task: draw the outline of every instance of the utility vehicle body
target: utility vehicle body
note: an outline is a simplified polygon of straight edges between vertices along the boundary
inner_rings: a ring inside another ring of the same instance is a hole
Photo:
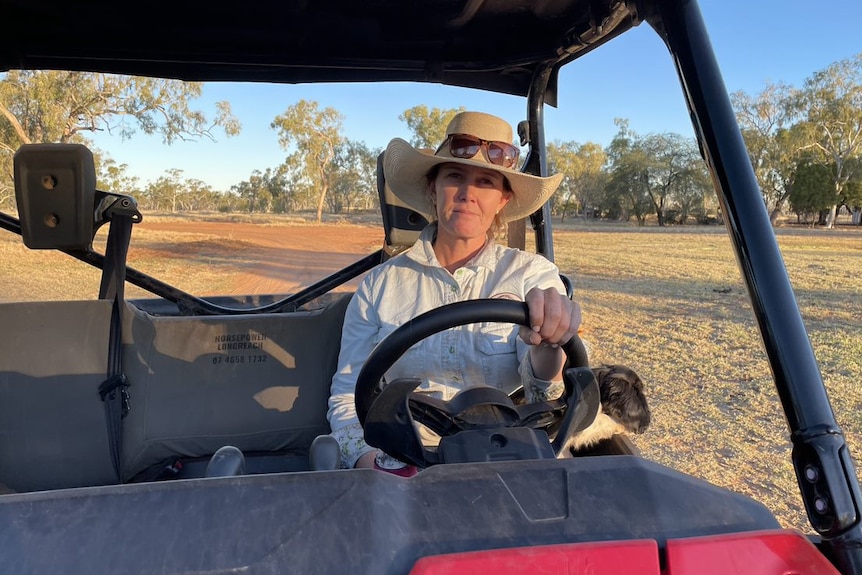
[[[520,135],[528,151],[522,170],[546,174],[544,106],[556,106],[559,69],[639,25],[650,26],[665,42],[672,57],[765,345],[794,446],[793,461],[812,534],[783,529],[766,506],[647,460],[622,436],[583,456],[559,458],[517,427],[495,429],[465,442],[462,455],[407,479],[373,470],[335,470],[314,440],[327,434],[326,404],[348,292],[337,290],[386,258],[423,225],[424,219],[381,195],[387,246],[304,289],[284,296],[200,298],[125,265],[125,255],[141,212],[122,190],[96,191],[90,154],[79,146],[22,147],[15,161],[19,217],[0,214],[0,225],[35,249],[57,249],[103,270],[98,300],[0,304],[0,328],[6,343],[0,352],[0,480],[12,492],[0,496],[0,569],[9,574],[365,573],[414,574],[482,572],[509,573],[862,573],[859,490],[851,456],[833,415],[696,1],[687,0],[591,1],[251,2],[226,12],[212,5],[178,3],[161,10],[141,7],[120,26],[113,4],[3,0],[4,33],[0,38],[0,70],[63,69],[208,81],[291,83],[400,81],[438,83],[522,96],[526,119]],[[376,349],[357,395],[367,422],[402,434],[410,389],[375,411],[375,386],[389,362],[427,333],[473,321],[523,321],[522,306],[489,307],[443,308]],[[510,244],[522,247],[529,227],[537,252],[555,258],[548,206],[509,228]],[[557,432],[578,424],[591,387],[574,379],[564,402],[548,407]],[[390,447],[394,454],[419,461],[429,456],[408,441]],[[104,254],[92,249],[93,236],[102,224],[110,227]],[[125,299],[125,283],[146,289],[153,298]]]

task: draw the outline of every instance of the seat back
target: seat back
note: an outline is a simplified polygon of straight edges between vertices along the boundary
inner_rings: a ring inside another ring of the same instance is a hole
[[[190,317],[157,317],[128,305],[124,325],[124,367],[128,380],[131,409],[124,422],[124,475],[127,480],[170,459],[206,457],[228,444],[248,453],[280,451],[298,456],[307,470],[308,447],[316,436],[330,432],[326,417],[331,379],[337,365],[344,312],[351,296],[345,293],[320,310],[266,314]]]
[[[32,491],[116,483],[116,476],[111,461],[104,408],[97,389],[106,377],[112,302],[103,300],[85,301],[9,303],[0,304],[0,324],[5,342],[0,348],[0,482],[15,491]]]
[[[427,212],[421,212],[409,207],[396,196],[386,184],[383,168],[383,152],[378,156],[377,167],[377,182],[385,236],[385,250],[388,256],[394,255],[413,245],[418,238],[423,228],[436,218],[434,214]]]
[[[342,294],[319,310],[284,313],[197,317],[153,316],[126,302],[123,320],[123,368],[129,384],[130,411],[123,421],[123,480],[128,481],[169,459],[206,458],[227,444],[249,453],[279,453],[287,470],[308,469],[308,449],[316,436],[330,433],[326,416],[331,379],[337,365],[343,316],[351,294]],[[0,346],[0,484],[19,492],[112,484],[118,482],[111,461],[105,411],[97,388],[106,379],[112,301],[95,300],[75,302],[45,302],[0,304],[0,321],[7,344]]]

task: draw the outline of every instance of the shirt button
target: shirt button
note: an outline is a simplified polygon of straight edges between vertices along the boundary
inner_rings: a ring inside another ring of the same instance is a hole
[[[449,351],[450,354],[454,354],[455,351],[454,346],[450,346]]]

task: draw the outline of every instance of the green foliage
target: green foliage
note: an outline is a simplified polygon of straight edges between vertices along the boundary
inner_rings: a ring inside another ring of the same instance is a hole
[[[862,209],[862,154],[848,161],[845,165],[847,179],[843,187],[842,194],[842,203],[849,208],[858,210]]]
[[[808,160],[800,163],[795,171],[794,184],[789,199],[792,210],[799,216],[818,213],[823,210],[828,210],[834,200],[833,170],[822,164]]]
[[[101,152],[97,150],[94,153],[94,158],[97,169],[97,183],[96,188],[103,191],[117,193],[136,197],[140,195],[141,191],[138,178],[130,176],[126,173],[128,168],[127,164],[117,164],[113,159],[108,156],[103,156]]]
[[[845,197],[844,204],[850,208],[857,210],[862,209],[862,180],[850,180],[845,184],[844,191],[844,195]]]
[[[706,221],[709,215],[707,206],[716,202],[712,201],[715,197],[711,180],[704,164],[699,158],[691,157],[686,167],[682,171],[679,178],[675,179],[672,185],[673,198],[675,202],[668,214],[669,223],[687,224],[689,217],[693,217],[699,222]]]
[[[333,164],[338,148],[345,141],[341,133],[343,116],[336,110],[330,107],[320,110],[317,102],[300,100],[274,119],[270,126],[278,133],[279,144],[282,148],[291,152],[286,161],[306,185],[318,190],[317,221],[322,221],[322,210],[333,179]]]
[[[650,212],[655,213],[659,226],[675,221],[685,222],[690,214],[703,216],[706,195],[713,194],[705,166],[699,156],[693,139],[685,138],[678,134],[669,133],[641,136],[630,130],[626,120],[617,120],[619,131],[607,148],[608,166],[608,184],[605,190],[605,207],[609,214],[619,210],[620,219],[627,219],[632,214],[642,226]]]
[[[317,221],[321,222],[324,205],[330,213],[339,213],[353,209],[372,207],[376,197],[376,163],[379,150],[371,150],[364,143],[345,138],[341,133],[343,116],[332,108],[319,109],[317,102],[301,100],[275,119],[271,126],[278,132],[280,146],[290,152],[278,170],[278,185],[274,185],[274,178],[264,178],[265,182],[255,185],[255,178],[234,187],[234,191],[249,200],[251,194],[265,187],[272,196],[275,211],[288,211],[307,207],[312,200],[316,201]],[[283,200],[280,205],[276,205],[279,197]]]
[[[12,155],[23,143],[87,143],[86,135],[99,131],[119,136],[121,140],[131,138],[138,128],[146,134],[159,134],[167,145],[179,140],[214,139],[217,127],[229,136],[238,134],[241,128],[239,121],[232,115],[229,102],[217,102],[215,120],[209,120],[203,112],[191,107],[191,102],[201,96],[203,85],[199,83],[186,83],[175,80],[59,71],[9,71],[0,80],[0,168],[5,177],[0,176],[0,201],[12,178]],[[124,186],[130,182],[122,181],[121,167],[112,165],[98,166],[101,181],[121,178],[107,183]],[[107,157],[94,150],[98,160],[107,161]]]
[[[218,102],[216,120],[210,122],[202,111],[191,108],[190,103],[202,95],[202,83],[188,83],[166,79],[55,71],[9,71],[0,83],[0,109],[6,121],[0,124],[0,133],[4,146],[14,149],[25,143],[81,141],[84,134],[102,130],[125,139],[132,137],[137,127],[147,134],[159,134],[167,145],[177,140],[214,139],[214,128],[221,127],[228,136],[238,134],[242,126],[232,114],[229,102]]]
[[[607,155],[600,145],[592,142],[581,144],[571,141],[566,142],[553,142],[547,146],[547,153],[549,172],[566,174],[563,181],[552,199],[554,212],[559,213],[563,221],[568,213],[582,213],[586,219],[587,210],[596,208],[599,204],[606,177],[603,168],[607,160]]]
[[[337,148],[334,162],[335,170],[331,193],[329,197],[329,206],[330,212],[335,213],[349,212],[355,209],[367,209],[378,206],[377,195],[377,158],[381,151],[369,149],[364,143],[350,140],[346,140]]]
[[[698,155],[696,145],[693,140],[674,133],[652,134],[644,138],[642,145],[645,147],[647,156],[652,158],[649,175],[647,179],[647,190],[660,226],[668,224],[668,210],[674,205],[685,206],[687,211],[692,205],[702,204],[703,196],[706,190],[698,185],[705,180],[700,175],[704,167]]]
[[[804,146],[799,130],[793,126],[795,114],[792,108],[793,89],[785,84],[768,84],[758,95],[753,97],[741,91],[732,94],[731,99],[737,118],[762,195],[773,222],[781,212],[788,198],[792,182],[793,174],[800,151]]]
[[[862,52],[856,56],[836,62],[815,73],[805,81],[803,88],[796,92],[794,103],[795,110],[802,118],[802,128],[810,148],[820,155],[821,163],[834,166],[833,176],[834,190],[827,226],[832,226],[848,175],[845,166],[862,153]]]
[[[404,111],[398,119],[405,122],[413,134],[413,138],[409,141],[414,147],[436,149],[445,138],[445,132],[448,124],[456,114],[466,110],[463,106],[456,109],[445,109],[433,108],[429,110],[426,105],[418,105]]]
[[[794,210],[798,212],[804,205],[806,212],[814,204],[820,204],[822,190],[816,194],[807,182],[798,190],[793,180],[799,174],[806,175],[810,168],[796,169],[800,162],[815,161],[832,169],[832,196],[826,207],[829,211],[827,225],[832,227],[838,206],[845,201],[844,187],[850,178],[846,166],[862,153],[862,53],[854,57],[836,62],[808,77],[801,88],[769,84],[756,98],[741,92],[733,94],[732,99],[742,133],[749,151],[756,176],[773,221],[794,190]]]
[[[638,136],[629,129],[628,120],[618,119],[616,123],[619,129],[607,150],[610,174],[602,203],[609,217],[626,221],[633,215],[641,226],[645,223],[646,216],[651,209],[649,196],[646,189],[650,161],[638,140]]]
[[[238,200],[237,208],[250,213],[286,213],[292,211],[295,205],[295,199],[292,195],[288,181],[283,171],[268,169],[262,173],[256,169],[247,180],[231,187],[231,193],[227,196],[235,196]]]
[[[769,84],[755,97],[740,91],[730,95],[756,178],[773,222],[788,203],[800,214],[843,206],[862,208],[862,54],[833,64],[809,77],[800,90],[784,84]],[[118,136],[122,141],[140,132],[159,135],[166,144],[181,140],[214,139],[216,128],[231,136],[241,129],[227,102],[217,102],[212,122],[190,104],[202,94],[203,84],[168,80],[53,71],[31,72],[12,71],[0,78],[0,207],[13,204],[11,155],[24,142],[87,142],[86,136],[98,130]],[[271,121],[280,145],[287,153],[281,165],[257,169],[226,193],[215,193],[202,183],[184,180],[178,171],[169,169],[157,181],[143,185],[127,174],[127,165],[118,165],[105,153],[95,149],[99,189],[135,195],[144,206],[168,210],[182,210],[191,205],[211,209],[277,213],[316,208],[319,222],[324,209],[334,214],[376,206],[376,150],[370,150],[364,142],[347,140],[342,133],[343,116],[333,108],[320,109],[316,102],[301,100]],[[641,223],[654,214],[660,225],[708,220],[718,213],[710,179],[693,139],[670,133],[639,135],[630,129],[628,120],[616,119],[618,132],[605,150],[593,142],[555,141],[546,147],[549,169],[566,175],[551,202],[552,212],[563,220],[575,213],[627,220],[633,216]],[[410,129],[414,146],[435,149],[444,138],[445,128],[453,116],[466,108],[440,109],[417,104],[398,115]],[[831,170],[831,196],[827,206],[826,186],[820,179],[825,172],[814,163]]]

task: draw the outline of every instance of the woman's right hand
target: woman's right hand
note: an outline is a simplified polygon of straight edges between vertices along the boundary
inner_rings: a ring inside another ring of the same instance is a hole
[[[521,339],[530,346],[530,360],[534,376],[539,379],[551,381],[561,380],[565,357],[560,347],[571,339],[576,334],[581,321],[580,307],[577,302],[570,300],[565,295],[553,288],[541,289],[535,286],[526,295],[525,300],[528,306],[530,327],[521,326],[519,332]]]
[[[522,326],[519,333],[523,341],[529,345],[535,346],[545,344],[557,347],[567,342],[578,332],[578,328],[581,322],[581,313],[579,304],[553,288],[541,289],[535,286],[526,294],[525,298],[529,311],[530,327]]]

